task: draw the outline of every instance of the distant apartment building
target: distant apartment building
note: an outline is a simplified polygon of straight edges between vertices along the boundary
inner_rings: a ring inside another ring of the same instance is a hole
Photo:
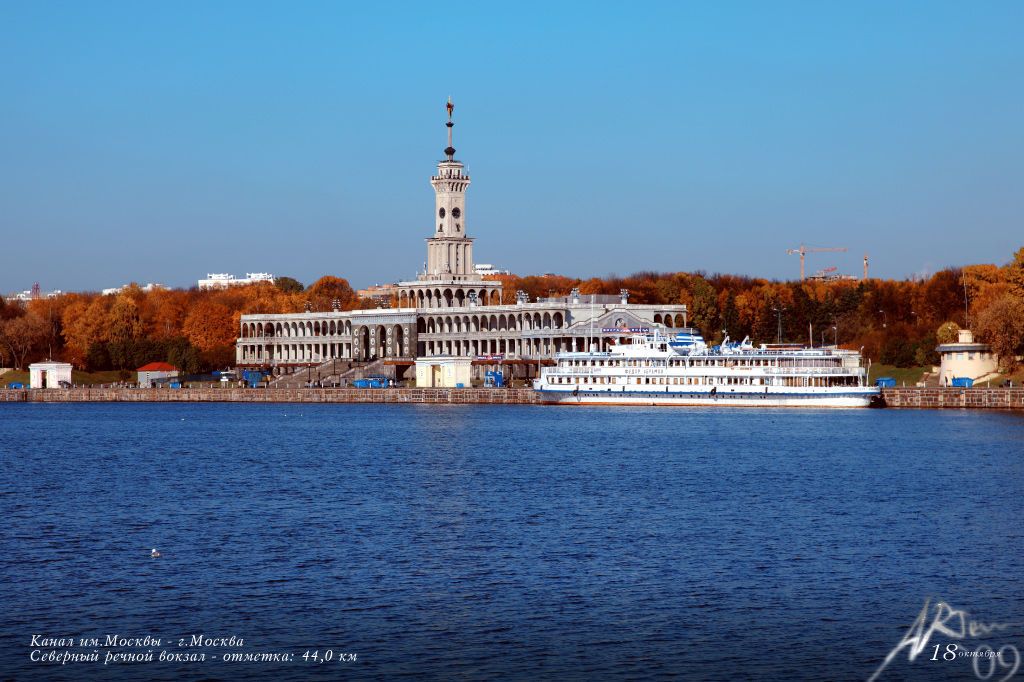
[[[50,299],[60,297],[64,292],[58,289],[48,292],[41,291],[38,283],[35,283],[31,290],[24,291],[20,293],[16,292],[4,297],[6,301],[28,301],[38,299]]]
[[[497,275],[509,275],[511,274],[509,270],[503,270],[496,268],[494,268],[492,264],[476,264],[475,269],[475,273],[480,276]]]
[[[120,293],[132,285],[130,284],[126,284],[119,287],[103,289],[101,292],[102,295],[115,295]],[[161,283],[149,283],[139,288],[143,292],[148,293],[156,289],[162,289],[166,287]]]
[[[397,294],[398,284],[389,284],[379,285],[380,284],[357,290],[356,293],[358,299],[371,299],[380,307],[386,307],[390,302],[392,295]]]
[[[223,274],[216,274],[208,273],[207,278],[198,280],[198,287],[201,289],[224,288],[237,285],[245,285],[260,282],[268,282],[272,284],[275,282],[275,276],[269,273],[246,273],[245,279],[237,278],[233,275],[225,273]]]

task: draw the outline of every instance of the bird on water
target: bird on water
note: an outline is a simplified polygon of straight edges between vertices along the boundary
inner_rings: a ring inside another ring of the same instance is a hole
[[[159,552],[156,548],[153,548],[150,555],[152,557],[161,557],[163,553]]]

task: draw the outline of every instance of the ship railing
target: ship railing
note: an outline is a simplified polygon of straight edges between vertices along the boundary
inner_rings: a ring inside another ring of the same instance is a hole
[[[838,367],[767,367],[763,370],[768,374],[817,374],[840,375],[849,375],[858,374],[860,368]]]

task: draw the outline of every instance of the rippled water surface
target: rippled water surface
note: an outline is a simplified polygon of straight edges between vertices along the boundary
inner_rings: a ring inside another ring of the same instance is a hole
[[[19,680],[395,680],[867,680],[901,639],[930,596],[988,623],[1024,623],[1024,415],[1000,412],[359,405],[0,404],[3,612],[0,616],[0,678]],[[934,644],[1024,648],[1022,628],[1013,625],[985,638],[957,639],[939,632],[912,663],[905,647],[879,680],[976,680],[969,660],[930,660]],[[102,663],[108,653],[144,654],[205,654],[203,662]],[[30,660],[50,652],[99,653],[99,662],[46,663]],[[1011,672],[1012,651],[978,669],[998,681]],[[225,653],[291,655],[288,661],[226,662]],[[243,646],[186,646],[196,634],[204,639],[243,638]],[[159,646],[106,645],[106,637],[140,638],[161,638]],[[33,645],[32,636],[75,639],[72,647]],[[330,651],[330,662],[303,661],[302,654]]]

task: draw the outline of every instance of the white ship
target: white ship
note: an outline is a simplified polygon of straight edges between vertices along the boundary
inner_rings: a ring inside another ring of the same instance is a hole
[[[674,336],[641,328],[606,352],[564,352],[555,355],[555,366],[543,367],[533,386],[544,404],[597,404],[840,407],[882,406],[881,390],[867,383],[867,370],[858,352],[840,349],[791,346],[752,346],[747,339],[740,343],[729,343],[728,337],[720,346],[708,347],[697,329],[686,328]]]

